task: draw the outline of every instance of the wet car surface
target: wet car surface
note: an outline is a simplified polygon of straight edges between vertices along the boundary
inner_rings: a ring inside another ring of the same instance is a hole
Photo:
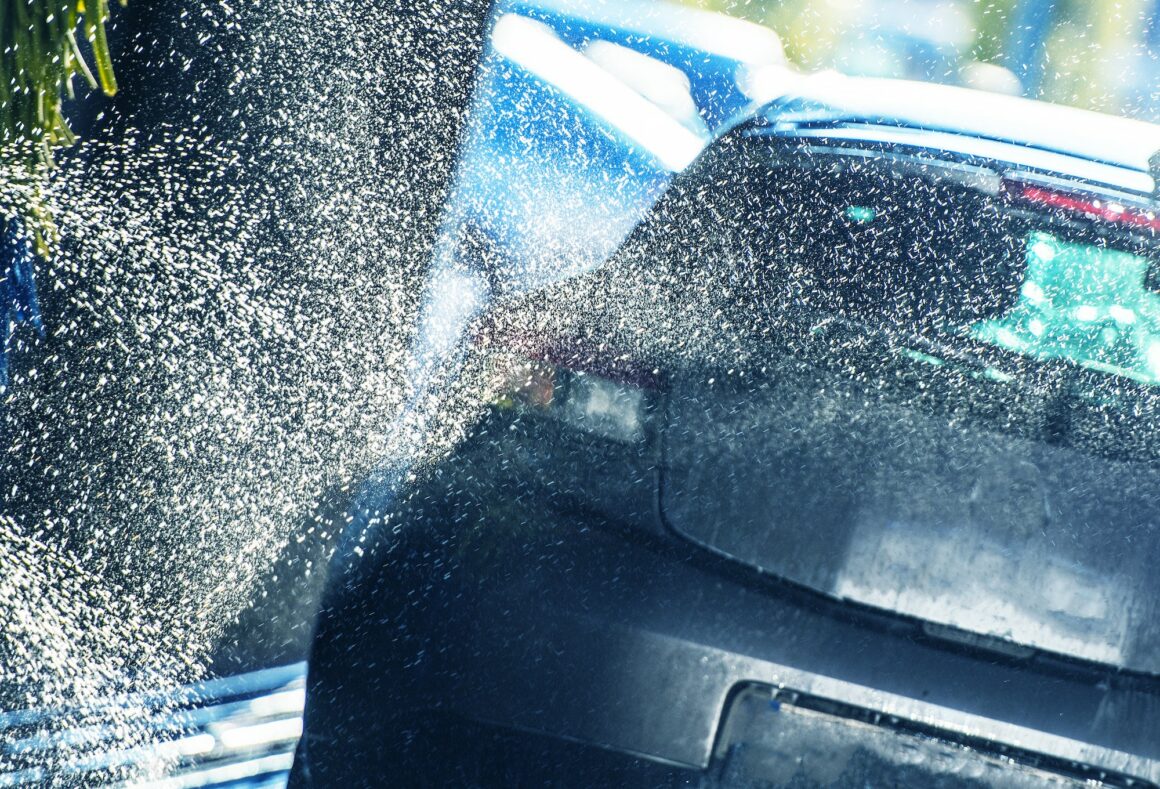
[[[1025,113],[1018,123],[994,124],[994,100],[942,87],[915,91],[915,108],[931,96],[985,120],[935,128],[902,111],[874,118],[864,107],[803,91],[738,124],[683,174],[609,265],[574,281],[504,304],[472,335],[494,390],[486,414],[461,448],[371,515],[372,527],[331,580],[311,663],[305,727],[294,778],[303,784],[388,774],[422,775],[426,782],[686,785],[1033,785],[1094,781],[1148,786],[1160,779],[1153,578],[1147,569],[1155,538],[1153,344],[1151,279],[1155,209],[1147,154],[1160,142],[1156,128],[1004,99],[1000,108]],[[1126,143],[1112,156],[1094,160],[1085,130],[1104,125]],[[1076,127],[1031,133],[1038,112]],[[846,85],[860,98],[882,85]]]

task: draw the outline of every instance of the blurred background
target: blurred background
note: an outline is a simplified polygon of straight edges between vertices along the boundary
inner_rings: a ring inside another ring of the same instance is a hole
[[[719,11],[770,27],[781,36],[789,62],[807,70],[832,68],[851,75],[897,77],[979,87],[1154,121],[1160,119],[1160,92],[1156,91],[1160,50],[1160,4],[1155,0],[841,0],[787,0],[763,2],[737,2],[733,0],[686,0],[688,5]]]

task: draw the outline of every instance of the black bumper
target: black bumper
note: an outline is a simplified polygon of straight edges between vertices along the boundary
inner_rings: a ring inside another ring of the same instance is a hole
[[[1038,655],[1009,654],[932,635],[914,623],[866,613],[737,567],[680,542],[626,528],[595,513],[538,498],[516,479],[489,483],[480,495],[478,456],[468,455],[442,470],[371,535],[361,555],[346,556],[332,577],[309,668],[305,731],[291,785],[540,785],[683,785],[721,774],[726,749],[721,725],[732,698],[746,687],[766,687],[836,716],[988,754],[998,760],[1071,777],[1145,786],[1160,781],[1160,688],[1153,679]]]

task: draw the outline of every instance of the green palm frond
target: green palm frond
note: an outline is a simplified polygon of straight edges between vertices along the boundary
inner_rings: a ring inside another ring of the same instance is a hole
[[[0,190],[4,213],[19,212],[37,237],[37,247],[45,255],[56,237],[52,222],[38,195],[36,172],[52,165],[52,150],[76,140],[62,112],[63,95],[73,95],[73,79],[80,75],[91,87],[111,96],[117,91],[105,29],[109,13],[108,0],[61,0],[0,0]],[[81,43],[87,44],[96,74],[86,61]]]
[[[74,77],[81,76],[95,89],[99,88],[111,96],[117,90],[104,26],[108,17],[108,0],[90,0],[88,8],[84,0],[3,0],[0,4],[0,145],[17,141],[35,143],[47,157],[55,146],[72,143],[73,136],[61,110],[62,94],[72,94]],[[87,64],[77,34],[80,28],[96,66],[96,76]]]

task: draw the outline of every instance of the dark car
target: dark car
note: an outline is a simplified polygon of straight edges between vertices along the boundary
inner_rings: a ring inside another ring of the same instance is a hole
[[[1160,208],[1149,160],[1160,147],[1160,127],[953,88],[824,76],[805,80],[734,126],[683,173],[611,262],[584,277],[497,307],[473,333],[475,372],[490,386],[483,415],[451,456],[421,471],[405,493],[381,501],[368,530],[333,568],[309,667],[305,725],[292,785],[932,786],[1157,785],[1160,780],[1160,581]]]

